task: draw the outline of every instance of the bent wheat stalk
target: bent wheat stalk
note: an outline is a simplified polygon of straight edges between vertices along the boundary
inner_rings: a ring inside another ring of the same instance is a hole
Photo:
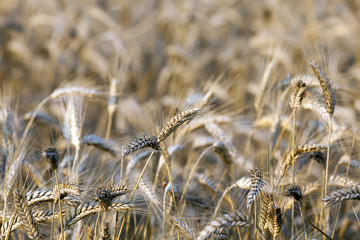
[[[309,62],[312,69],[320,85],[325,102],[325,108],[329,115],[330,119],[329,125],[328,144],[327,155],[326,164],[325,175],[324,196],[328,195],[327,194],[328,182],[329,160],[330,162],[330,142],[332,130],[332,123],[333,115],[335,108],[336,101],[335,100],[335,94],[333,89],[332,88],[330,81],[326,75],[318,65],[310,59]],[[326,220],[324,220],[324,228],[326,232]]]

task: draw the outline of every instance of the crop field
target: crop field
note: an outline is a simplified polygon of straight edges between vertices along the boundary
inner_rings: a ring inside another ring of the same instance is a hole
[[[268,240],[360,239],[360,2],[355,0],[108,0],[0,0],[0,239],[114,239],[148,240],[165,239],[217,239]]]

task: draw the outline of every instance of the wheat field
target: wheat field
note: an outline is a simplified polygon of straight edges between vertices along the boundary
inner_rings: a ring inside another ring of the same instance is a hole
[[[1,0],[0,5],[0,180],[1,186],[0,205],[1,239],[197,239],[360,239],[360,232],[360,55],[360,3],[356,0],[303,0],[201,0],[187,1],[165,0],[58,0]]]

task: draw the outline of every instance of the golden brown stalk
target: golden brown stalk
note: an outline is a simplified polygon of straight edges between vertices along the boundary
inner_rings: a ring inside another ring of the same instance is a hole
[[[158,136],[158,142],[160,142],[164,140],[173,132],[180,126],[187,121],[191,120],[194,117],[199,113],[200,109],[194,108],[196,109],[190,109],[182,112],[173,117],[171,120],[164,125],[159,135]]]
[[[126,168],[126,176],[128,176],[131,170],[142,160],[150,156],[153,150],[151,149],[147,149],[135,155],[135,154],[131,156],[130,160],[129,160],[127,165]]]
[[[88,225],[87,230],[87,239],[90,240],[94,240],[95,239],[94,232],[94,228],[91,226],[90,228]]]
[[[176,207],[176,202],[174,192],[174,188],[171,173],[172,173],[171,164],[171,157],[167,147],[164,142],[159,142],[163,159],[165,163],[166,169],[168,174],[170,186],[171,186],[173,201]]]
[[[25,230],[27,233],[30,239],[39,239],[39,234],[35,220],[33,218],[30,207],[27,203],[26,199],[22,194],[20,190],[16,189],[13,192],[13,198],[14,204],[17,214],[23,223]]]
[[[335,94],[331,86],[330,80],[328,79],[326,75],[319,66],[310,59],[309,62],[312,69],[317,78],[322,90],[323,95],[325,102],[325,108],[330,117],[329,126],[328,142],[327,155],[326,163],[325,176],[324,193],[323,197],[327,195],[328,185],[328,181],[330,154],[330,143],[331,135],[332,131],[333,117],[332,118],[334,112],[336,103],[335,98]],[[324,228],[326,232],[326,220],[324,220]]]

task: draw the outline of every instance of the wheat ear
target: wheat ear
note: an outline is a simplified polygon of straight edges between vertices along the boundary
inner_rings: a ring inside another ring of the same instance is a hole
[[[114,148],[107,142],[101,138],[93,134],[89,134],[91,135],[85,135],[82,140],[81,143],[81,144],[85,144],[93,146],[105,152],[109,153],[113,156],[115,157],[116,156],[116,152]]]
[[[77,222],[78,221],[90,215],[97,213],[99,210],[99,208],[101,208],[99,204],[94,202],[88,202],[83,204],[79,204],[79,205],[74,207],[68,215],[63,219],[64,229],[66,229]],[[129,210],[134,208],[134,205],[130,203],[119,203],[115,202],[108,206],[107,210],[110,211],[122,211]]]
[[[180,113],[175,116],[168,122],[164,125],[159,135],[158,136],[158,141],[160,142],[164,140],[173,132],[180,126],[187,121],[191,120],[191,119],[199,113],[200,109],[194,108],[196,109],[192,109],[184,111]]]
[[[154,149],[155,150],[160,150],[160,146],[159,145],[156,137],[154,136],[152,136],[144,135],[140,137],[135,139],[123,148],[122,157],[123,158],[138,150],[146,147],[150,147]]]
[[[170,220],[173,225],[183,234],[184,234],[187,239],[194,239],[195,235],[195,234],[191,227],[183,221],[175,217],[171,217]]]
[[[212,235],[235,226],[240,227],[244,227],[249,226],[249,224],[246,219],[244,215],[240,212],[236,210],[234,211],[236,212],[232,213],[224,214],[223,216],[216,219],[210,222],[198,235],[196,239],[199,240],[204,240],[211,236]]]
[[[341,201],[346,200],[360,200],[360,185],[356,185],[354,186],[348,187],[340,189],[336,191],[331,192],[330,196],[328,196],[322,199],[325,203],[329,205],[333,205]]]
[[[331,118],[333,114],[334,113],[336,101],[335,100],[335,94],[333,89],[332,88],[330,80],[328,78],[321,68],[321,67],[317,65],[314,61],[310,59],[309,62],[312,69],[317,79],[322,90],[322,92],[325,102],[325,108]]]
[[[251,187],[249,192],[247,196],[247,207],[250,208],[255,200],[257,196],[260,192],[265,183],[264,182],[262,178],[262,175],[259,169],[257,168],[253,170],[251,170]]]
[[[13,192],[13,199],[15,207],[17,214],[23,223],[26,231],[30,239],[39,239],[39,234],[35,220],[33,218],[30,207],[27,203],[26,198],[23,196],[21,191],[17,189],[16,188]]]

